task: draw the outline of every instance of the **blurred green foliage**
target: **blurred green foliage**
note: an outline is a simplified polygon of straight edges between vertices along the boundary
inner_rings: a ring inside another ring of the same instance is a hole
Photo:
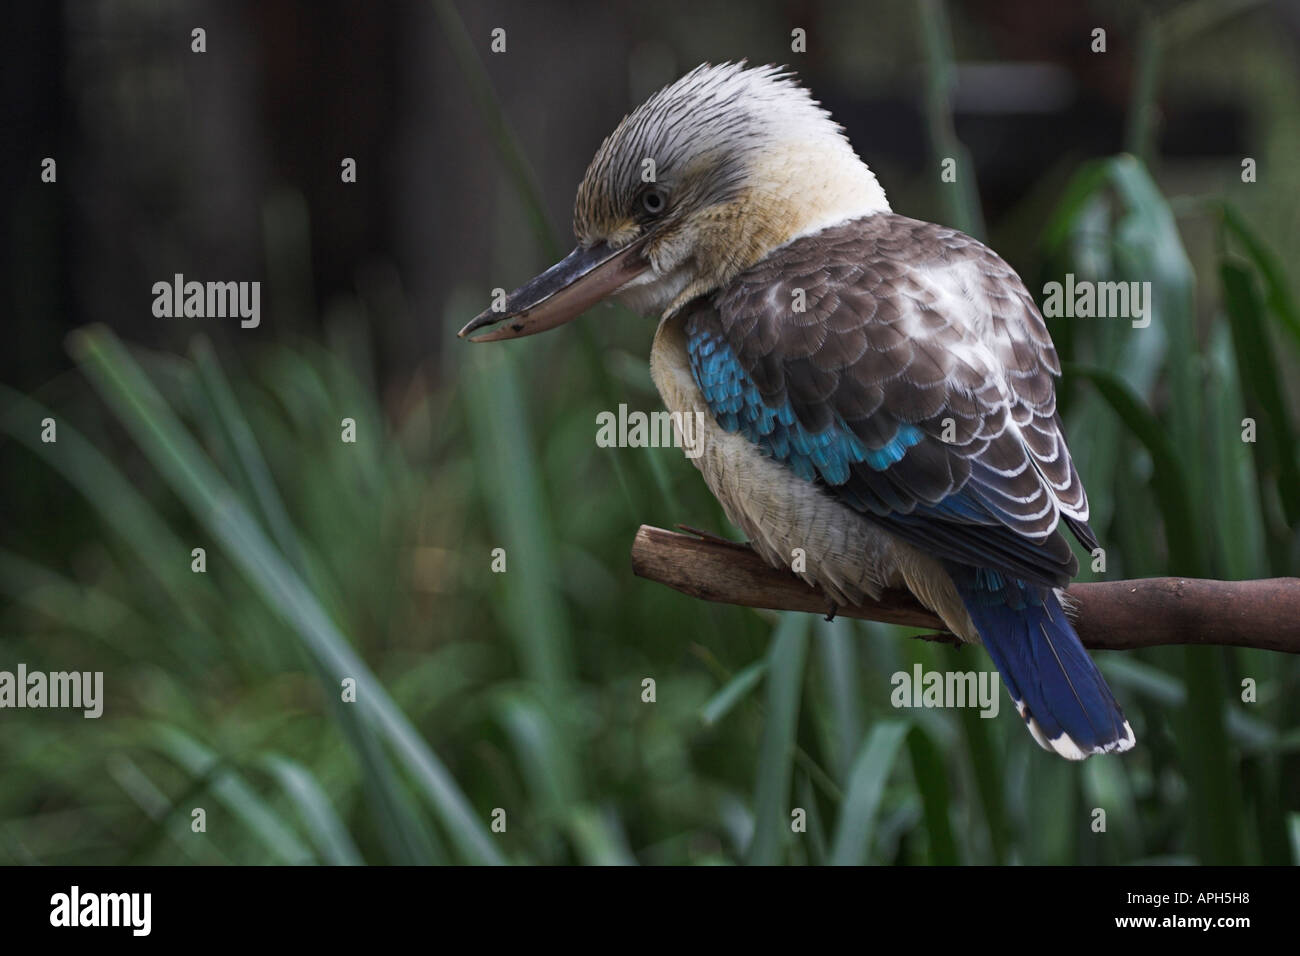
[[[79,517],[75,561],[48,567],[9,547],[0,552],[0,586],[7,600],[0,659],[46,670],[104,670],[108,701],[99,721],[71,713],[6,712],[0,799],[0,862],[81,863],[961,863],[1298,862],[1300,853],[1300,661],[1245,649],[1165,648],[1097,656],[1132,720],[1140,746],[1129,755],[1070,764],[1039,751],[1009,706],[993,721],[971,712],[894,710],[889,676],[900,669],[988,669],[983,652],[903,639],[900,628],[704,604],[631,576],[627,549],[639,523],[727,528],[697,473],[673,450],[596,448],[596,414],[621,402],[646,410],[659,407],[644,362],[651,324],[605,308],[577,327],[516,346],[467,347],[452,334],[480,305],[468,292],[446,315],[442,365],[381,401],[364,366],[365,312],[339,316],[333,347],[301,341],[222,361],[202,338],[184,357],[128,349],[104,327],[79,331],[69,345],[94,394],[53,407],[6,390],[0,397],[5,433],[28,448],[31,473],[54,483]],[[1218,274],[1195,274],[1174,211],[1140,160],[1127,155],[1083,165],[1057,198],[1040,243],[1042,276],[1152,281],[1156,313],[1149,329],[1106,320],[1050,322],[1067,369],[1060,400],[1113,578],[1176,574],[1239,578],[1294,574],[1300,564],[1300,498],[1292,369],[1300,346],[1300,315],[1283,262],[1222,199],[1176,207],[1215,230]],[[509,161],[522,206],[537,211],[525,164]],[[945,57],[941,19],[925,24],[931,57]],[[58,419],[58,443],[39,441],[40,420]],[[504,151],[514,148],[503,117],[491,117]],[[207,573],[191,572],[193,547],[207,549]],[[1241,703],[1242,679],[1257,681],[1258,702]],[[193,808],[207,810],[207,833],[191,832]],[[1256,419],[1258,442],[1242,442],[1243,418]],[[491,573],[495,548],[505,548],[507,573]],[[356,443],[340,441],[343,419],[356,421]],[[1106,810],[1107,832],[1092,832],[1093,808]],[[793,809],[805,811],[807,832],[791,832]],[[343,702],[344,680],[355,680],[356,703]],[[977,208],[951,218],[979,224]]]

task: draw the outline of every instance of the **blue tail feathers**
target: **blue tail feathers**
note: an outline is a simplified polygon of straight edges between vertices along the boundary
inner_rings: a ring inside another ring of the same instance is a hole
[[[1082,759],[1094,753],[1126,751],[1134,745],[1134,736],[1116,700],[1073,629],[1053,589],[1011,579],[997,572],[949,564],[948,569],[979,635],[1030,730],[1040,745],[1070,759]]]

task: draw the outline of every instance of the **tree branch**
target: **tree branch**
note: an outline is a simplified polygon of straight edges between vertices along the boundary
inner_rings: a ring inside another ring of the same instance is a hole
[[[1077,606],[1076,628],[1085,647],[1097,649],[1131,649],[1169,644],[1240,646],[1300,654],[1300,578],[1282,578],[1233,582],[1180,578],[1155,578],[1071,585],[1067,592]],[[746,545],[687,535],[644,525],[638,530],[632,549],[633,573],[700,599],[743,606],[826,614],[831,606],[827,596],[786,570],[774,569]],[[880,601],[837,609],[837,615],[944,631],[934,639],[953,640],[941,620],[905,591],[886,591]]]

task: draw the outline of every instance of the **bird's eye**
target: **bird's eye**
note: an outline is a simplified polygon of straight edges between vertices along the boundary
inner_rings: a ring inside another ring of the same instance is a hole
[[[657,187],[650,187],[643,192],[641,200],[644,210],[652,216],[656,216],[663,212],[667,204],[667,198],[664,192]]]

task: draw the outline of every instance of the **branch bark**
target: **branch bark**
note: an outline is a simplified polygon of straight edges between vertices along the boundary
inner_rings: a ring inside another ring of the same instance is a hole
[[[1067,592],[1077,605],[1076,629],[1085,647],[1096,649],[1131,649],[1171,644],[1251,647],[1300,654],[1300,578],[1280,578],[1233,582],[1180,578],[1152,578],[1071,585]],[[634,573],[700,599],[743,606],[826,614],[830,608],[828,597],[787,570],[772,568],[746,545],[688,535],[644,525],[638,531],[631,550]],[[944,633],[932,637],[955,641],[939,618],[904,591],[886,591],[880,601],[837,609],[837,615],[931,629]]]

